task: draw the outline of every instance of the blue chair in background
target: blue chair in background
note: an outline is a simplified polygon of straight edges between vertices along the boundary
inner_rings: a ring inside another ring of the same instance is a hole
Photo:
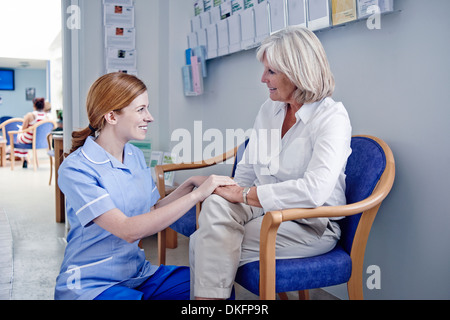
[[[395,174],[395,164],[392,152],[386,143],[380,139],[369,136],[354,136],[351,142],[352,153],[348,160],[346,168],[346,191],[347,205],[334,207],[326,206],[310,209],[293,209],[267,212],[263,220],[260,239],[260,261],[249,263],[239,268],[236,277],[236,282],[263,299],[275,299],[276,293],[282,293],[292,291],[299,291],[299,298],[308,298],[308,289],[319,288],[340,284],[347,283],[349,299],[363,299],[363,287],[362,283],[364,254],[367,241],[373,221],[382,202],[389,193],[393,185]],[[313,257],[298,259],[275,259],[275,240],[278,227],[284,221],[316,217],[346,217],[338,221],[341,228],[341,239],[333,250],[325,254]]]
[[[0,118],[0,125],[4,122],[8,120],[14,118],[10,116],[3,116],[1,117]]]
[[[10,139],[9,132],[11,131],[15,131],[20,130],[23,124],[23,118],[10,118],[0,124],[0,130],[2,130],[3,139],[7,141],[7,145],[10,145]]]
[[[47,135],[57,127],[56,122],[52,120],[45,120],[37,123],[24,130],[16,131],[9,131],[9,140],[12,141],[11,146],[11,170],[14,170],[14,148],[31,150],[33,159],[33,167],[35,172],[37,170],[38,164],[37,149],[48,149]],[[17,143],[17,135],[26,132],[33,132],[33,140],[31,144],[23,144]]]

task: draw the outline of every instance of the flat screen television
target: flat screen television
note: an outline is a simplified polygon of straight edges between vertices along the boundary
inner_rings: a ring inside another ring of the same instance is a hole
[[[12,69],[4,69],[0,68],[0,90],[8,90],[10,91],[15,90],[15,77],[14,70]]]

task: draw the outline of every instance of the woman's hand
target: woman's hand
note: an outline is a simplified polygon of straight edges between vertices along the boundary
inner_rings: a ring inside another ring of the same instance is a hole
[[[244,187],[237,185],[226,186],[222,186],[215,189],[214,193],[222,197],[228,201],[232,203],[243,203],[243,193]],[[262,207],[262,206],[257,195],[256,187],[254,186],[250,188],[250,189],[247,195],[247,203],[252,206],[257,207]]]
[[[214,194],[216,194],[222,197],[228,201],[232,203],[239,203],[243,201],[243,199],[242,192],[244,188],[239,186],[240,185],[234,185],[230,186],[222,186],[216,189],[215,188]]]
[[[202,201],[215,191],[217,187],[236,185],[236,183],[233,179],[229,178],[231,177],[223,176],[212,175],[208,177],[202,177],[204,181],[199,186],[194,192],[198,193],[200,198],[199,202],[200,201]],[[202,179],[195,180],[194,185],[196,181],[197,183],[201,181]],[[196,178],[198,177],[193,177]]]

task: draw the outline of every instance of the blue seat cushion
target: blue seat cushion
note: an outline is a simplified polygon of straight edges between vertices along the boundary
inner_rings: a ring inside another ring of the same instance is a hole
[[[24,144],[14,143],[14,148],[17,149],[32,149],[32,144]]]
[[[350,256],[344,251],[342,247],[338,244],[333,250],[325,254],[313,257],[293,259],[280,259],[276,261],[276,292],[285,292],[309,289],[325,287],[339,284],[347,282],[351,276],[352,264]],[[255,261],[247,264],[239,268],[236,276],[236,282],[255,294],[259,296],[259,261]]]
[[[183,216],[178,220],[171,225],[170,226],[173,230],[187,237],[188,237],[193,233],[195,232],[196,228],[196,206],[194,206]]]

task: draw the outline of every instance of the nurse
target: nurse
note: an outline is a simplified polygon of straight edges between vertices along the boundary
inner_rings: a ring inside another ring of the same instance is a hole
[[[189,267],[155,266],[145,259],[145,255],[138,245],[139,240],[165,229],[187,212],[190,208],[210,195],[217,187],[236,184],[231,178],[219,176],[202,177],[198,176],[189,178],[168,196],[159,201],[159,194],[141,151],[127,142],[131,140],[143,140],[146,136],[149,123],[154,121],[148,110],[149,103],[147,89],[144,83],[134,76],[122,73],[111,73],[101,77],[91,86],[87,99],[88,128],[73,132],[71,153],[63,162],[59,170],[59,186],[66,198],[66,210],[71,229],[67,237],[67,245],[63,262],[56,282],[55,299],[112,299],[189,299]]]

